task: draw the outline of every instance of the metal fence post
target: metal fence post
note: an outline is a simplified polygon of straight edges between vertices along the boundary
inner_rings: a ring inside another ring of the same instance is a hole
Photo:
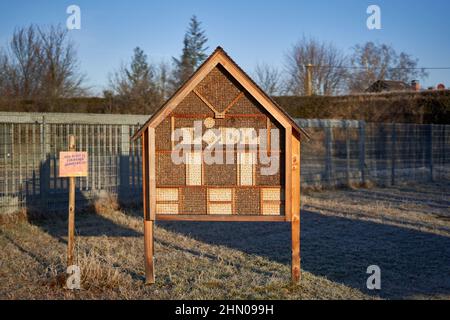
[[[428,160],[430,171],[430,181],[434,182],[433,169],[434,162],[433,155],[433,124],[429,124],[428,127],[428,150],[429,156]]]
[[[345,134],[346,140],[345,139],[346,159],[346,182],[348,187],[352,186],[351,185],[351,179],[350,174],[351,168],[350,170],[351,160],[350,138],[350,132],[349,123],[346,121],[344,121]]]
[[[396,149],[397,151],[396,144],[397,142],[396,125],[394,122],[391,126],[391,185],[395,185],[395,180],[396,160]]]
[[[49,131],[45,116],[42,116],[42,120],[40,126],[41,161],[39,178],[40,180],[40,188],[41,206],[42,210],[48,210],[49,206],[48,205],[48,197],[50,185],[50,166],[49,157],[50,151],[48,137]]]
[[[121,125],[121,135],[120,166],[120,181],[119,194],[119,198],[125,199],[129,193],[130,183],[130,125]]]
[[[359,168],[361,175],[361,183],[363,186],[366,185],[365,169],[366,149],[366,144],[365,140],[366,132],[366,128],[365,121],[359,121]]]
[[[332,185],[332,181],[334,176],[333,163],[332,154],[333,156],[333,129],[329,123],[325,128],[325,145],[326,151],[325,166],[325,170],[326,178],[330,186]]]

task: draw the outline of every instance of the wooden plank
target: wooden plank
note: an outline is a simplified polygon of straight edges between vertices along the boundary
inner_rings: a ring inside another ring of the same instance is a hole
[[[170,115],[176,118],[191,119],[201,119],[206,118],[212,116],[209,114],[197,114],[195,113],[189,114],[171,113]],[[266,114],[261,113],[259,114],[225,114],[225,119],[230,118],[267,118]]]
[[[265,152],[267,153],[269,152],[268,150],[260,149],[260,151],[258,149],[254,149],[252,150],[245,150],[246,153],[254,153],[256,154],[260,152]],[[220,151],[224,154],[234,153],[235,154],[243,152],[240,150],[227,150],[225,149]],[[172,150],[156,150],[155,153],[158,154],[168,154],[172,153]],[[282,153],[282,152],[278,150],[274,150],[270,152],[272,153]],[[203,151],[197,151],[199,152],[205,153],[204,149]]]
[[[266,147],[267,151],[267,155],[270,156],[271,154],[271,121],[269,117],[266,117],[266,121],[267,139],[267,145]]]
[[[149,127],[148,130],[148,159],[149,165],[148,163],[149,169],[149,200],[150,220],[155,220],[156,210],[156,167],[155,144],[155,129]]]
[[[152,284],[155,282],[154,267],[154,258],[153,260],[154,252],[154,221],[156,213],[156,191],[155,168],[155,155],[154,151],[155,147],[155,143],[154,128],[149,128],[143,132],[142,140],[143,166],[144,212],[144,245],[145,267],[145,284]]]
[[[289,127],[286,131],[285,138],[286,139],[285,144],[285,169],[286,167],[285,174],[285,215],[286,221],[291,221],[292,211],[292,159],[293,161],[292,154],[292,128]]]
[[[145,284],[151,284],[155,283],[154,262],[154,258],[153,260],[154,254],[154,221],[150,220],[146,220],[144,223],[144,246],[145,258],[144,256],[145,262]]]
[[[195,89],[193,91],[197,97],[205,103],[205,105],[209,107],[215,114],[216,115],[220,113],[221,112],[218,112],[212,104],[203,96]]]
[[[175,148],[175,141],[173,140],[174,136],[175,126],[175,117],[173,116],[171,116],[171,150],[172,152]]]
[[[301,148],[300,141],[300,137],[293,135],[292,140],[292,194],[291,219],[292,263],[291,271],[292,275],[292,281],[295,283],[300,280],[300,163]]]
[[[156,214],[156,220],[167,221],[208,221],[231,222],[286,222],[285,216],[264,216],[260,215],[256,216],[248,215],[194,215],[184,214],[172,215]]]
[[[74,265],[74,241],[75,219],[75,177],[69,177],[69,204],[68,231],[68,235],[67,258],[67,267]],[[75,151],[75,138],[72,134],[69,138],[69,151]]]
[[[300,159],[300,137],[293,136],[292,141],[292,199],[291,214],[292,212],[291,218],[300,213],[300,168],[301,164]]]
[[[148,190],[149,184],[149,179],[148,156],[148,138],[147,131],[144,131],[144,133],[141,140],[142,146],[142,183],[143,195],[142,193],[143,199],[143,216],[145,221],[151,220],[150,219],[148,202],[149,200],[149,194]]]
[[[255,189],[274,188],[282,188],[282,186],[277,185],[279,186],[273,185],[275,186],[257,185],[249,185],[247,186],[233,185],[207,186],[205,185],[158,185],[158,188],[182,188],[186,189],[193,188],[204,188],[206,187],[212,189],[216,188],[217,189],[233,188],[238,189]]]
[[[15,128],[14,130],[15,124],[11,124],[10,128],[11,144],[10,162],[11,168],[10,166],[11,176],[11,184],[12,188],[11,193],[14,194],[17,192],[16,185],[16,175],[14,171],[15,153],[15,134],[14,136]]]
[[[291,225],[291,232],[292,250],[291,273],[291,277],[293,282],[295,283],[299,282],[300,278],[300,217],[296,215],[292,218]]]
[[[244,92],[240,92],[228,105],[224,110],[222,113],[224,114],[228,111],[243,97],[245,93]]]

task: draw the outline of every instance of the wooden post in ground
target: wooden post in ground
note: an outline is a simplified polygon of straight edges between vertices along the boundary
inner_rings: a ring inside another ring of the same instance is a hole
[[[153,233],[154,225],[154,221],[148,220],[144,221],[144,240],[145,262],[145,279],[146,277],[145,284],[151,284],[155,283],[154,266],[153,260],[154,254],[154,246],[153,239],[154,235]]]
[[[153,143],[152,146],[154,146],[154,137],[149,137],[150,130],[145,130],[141,137],[142,143],[142,170],[143,200],[144,222],[144,254],[145,276],[145,284],[152,284],[155,282],[154,267],[154,263],[153,259],[154,255],[154,218],[151,214],[152,206],[150,196],[150,160],[149,158],[154,156],[154,148],[150,149],[149,138],[153,139]]]
[[[292,186],[291,193],[292,191],[291,220],[292,262],[291,273],[292,282],[299,283],[301,271],[300,266],[300,142],[299,137],[292,136]]]
[[[74,264],[74,240],[75,218],[75,177],[71,176],[69,179],[69,205],[68,228],[68,232],[67,265],[68,267]],[[72,134],[69,137],[69,151],[75,151],[75,138]]]

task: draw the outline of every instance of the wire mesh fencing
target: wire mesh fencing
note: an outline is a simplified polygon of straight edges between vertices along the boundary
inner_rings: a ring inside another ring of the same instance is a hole
[[[440,125],[366,123],[362,121],[340,120],[302,120],[298,119],[297,123],[308,130],[312,137],[311,141],[302,144],[301,180],[302,186],[319,187],[359,186],[376,185],[387,186],[407,182],[420,182],[450,179],[450,126]]]
[[[84,206],[92,199],[104,193],[112,194],[128,201],[136,200],[141,191],[141,144],[130,144],[130,137],[148,117],[115,115],[43,114],[0,114],[0,214],[12,212],[22,209],[44,211],[59,211],[67,208],[68,194],[68,179],[58,178],[59,164],[59,151],[68,151],[68,137],[73,134],[76,138],[77,150],[88,152],[88,176],[76,178],[76,198],[78,206]]]
[[[141,142],[132,143],[129,138],[147,120],[148,116],[29,113],[0,113],[0,214],[8,213],[23,209],[47,212],[67,210],[68,190],[68,180],[58,177],[59,152],[68,150],[68,135],[75,135],[77,140],[77,150],[89,152],[88,177],[76,178],[77,206],[82,206],[103,193],[116,195],[121,202],[140,202],[142,193]],[[377,185],[391,185],[404,182],[417,182],[450,179],[450,126],[440,125],[394,124],[382,124],[348,120],[313,120],[297,119],[296,122],[310,133],[312,139],[301,144],[301,183],[303,187],[327,187]]]

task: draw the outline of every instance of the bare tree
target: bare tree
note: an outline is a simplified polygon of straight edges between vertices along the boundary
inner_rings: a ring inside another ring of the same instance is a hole
[[[0,84],[0,91],[4,96],[18,98],[53,98],[79,96],[85,94],[88,89],[83,87],[84,76],[80,72],[77,58],[73,43],[68,37],[67,30],[60,26],[47,28],[41,28],[35,25],[31,25],[27,27],[16,29],[5,51],[1,56],[0,61],[2,68]]]
[[[376,44],[372,42],[368,42],[362,45],[356,45],[353,49],[353,53],[350,60],[352,68],[352,73],[348,83],[349,90],[352,92],[362,92],[368,88],[372,83],[378,80],[394,80],[403,81],[408,83],[412,80],[420,78],[424,78],[429,75],[422,69],[417,69],[418,60],[406,53],[402,52],[398,54],[393,47],[385,44]]]
[[[3,50],[0,47],[0,96],[5,96],[7,95],[8,73],[8,62],[7,57]]]
[[[262,89],[268,94],[272,96],[280,93],[282,81],[280,72],[277,68],[266,63],[257,63],[256,67],[254,72],[255,80]]]
[[[305,84],[307,77],[306,65],[312,64],[312,88],[314,94],[331,95],[341,93],[344,89],[345,81],[347,77],[347,71],[344,67],[346,63],[347,59],[343,52],[330,43],[320,42],[314,39],[304,37],[286,54],[285,61],[286,69],[288,76],[286,87],[285,89],[287,94],[301,95],[305,95]]]
[[[86,88],[81,86],[85,79],[85,76],[79,72],[80,67],[76,57],[76,51],[73,42],[68,39],[68,30],[59,26],[56,27],[52,26],[46,29],[40,28],[37,29],[39,33],[41,41],[41,59],[43,67],[43,78],[41,91],[47,96],[52,97],[67,97],[80,96],[86,94]]]
[[[41,84],[43,67],[41,63],[42,59],[41,54],[41,42],[33,25],[26,28],[16,29],[2,59],[3,79],[2,84],[2,91],[3,95],[16,97],[29,98],[36,96],[39,92]]]

